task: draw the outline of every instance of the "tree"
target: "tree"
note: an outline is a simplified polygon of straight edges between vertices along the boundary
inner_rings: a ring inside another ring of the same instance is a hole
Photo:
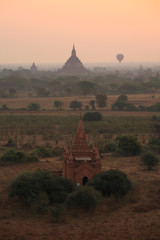
[[[147,165],[147,167],[149,171],[152,170],[153,167],[158,165],[159,160],[153,153],[149,152],[145,153],[144,153],[141,158],[141,160],[146,167]]]
[[[36,111],[40,109],[40,105],[37,103],[32,102],[28,104],[28,109],[31,111]]]
[[[7,104],[2,104],[0,110],[4,111],[9,110],[9,106],[8,108]]]
[[[136,106],[131,103],[128,103],[128,102],[117,99],[115,103],[113,104],[112,105],[112,110],[125,111],[136,111],[137,110]]]
[[[54,106],[55,106],[57,111],[60,110],[62,110],[62,106],[65,104],[61,101],[57,100],[54,101]]]
[[[120,100],[126,102],[128,102],[128,96],[126,95],[121,95],[117,98]]]
[[[114,104],[112,104],[112,110],[125,111],[135,111],[137,110],[136,106],[132,105],[134,104],[128,103],[128,96],[126,95],[120,95]]]
[[[96,190],[101,192],[102,194],[103,195],[107,197],[113,196],[115,198],[119,198],[127,194],[128,192],[131,188],[131,183],[126,174],[119,170],[112,170],[112,169],[110,170],[105,172],[101,172],[93,177],[87,184],[88,185],[94,187]]]
[[[82,105],[83,106],[81,102],[76,100],[72,101],[70,104],[70,108],[74,110],[79,109],[81,109]]]
[[[96,100],[98,107],[102,108],[107,106],[107,98],[106,94],[96,94]]]
[[[85,113],[83,117],[83,121],[101,121],[102,119],[102,114],[98,112],[89,112]]]
[[[134,136],[128,135],[124,135],[122,136],[118,136],[116,139],[116,141],[118,145],[118,150],[124,154],[130,156],[137,155],[141,152],[141,148],[142,148],[140,143],[138,142],[136,137]]]
[[[92,108],[92,111],[95,111],[96,110],[95,105],[95,100],[90,100],[89,104]]]
[[[41,87],[38,87],[36,90],[37,96],[42,97],[47,97],[49,94],[49,90],[48,92],[45,88]]]

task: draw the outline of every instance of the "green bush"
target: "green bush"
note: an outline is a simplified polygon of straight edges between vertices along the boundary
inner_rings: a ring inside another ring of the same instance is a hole
[[[118,143],[118,148],[119,152],[120,152],[125,155],[131,156],[138,155],[141,151],[142,148],[140,143],[138,142],[136,137],[131,135],[124,135],[122,136],[118,136],[116,139],[117,145]]]
[[[0,161],[5,162],[14,162],[12,163],[17,162],[24,162],[25,160],[25,153],[18,151],[16,151],[12,149],[9,150],[3,155],[2,156],[0,160]]]
[[[46,180],[45,183],[45,189],[47,194],[49,198],[50,203],[63,203],[66,199],[69,193],[70,193],[75,190],[75,187],[72,181],[68,179],[64,179],[63,177],[57,176],[52,176],[52,179]]]
[[[102,119],[102,114],[98,112],[89,112],[85,113],[83,117],[83,121],[101,121]]]
[[[149,144],[154,145],[160,146],[160,138],[152,138],[149,140]]]
[[[66,201],[67,206],[71,208],[81,208],[87,210],[94,209],[97,205],[98,201],[99,201],[101,196],[99,192],[97,192],[94,188],[90,187],[82,187],[69,195]]]
[[[141,160],[146,167],[147,165],[147,168],[149,171],[153,169],[153,167],[157,166],[159,161],[159,160],[154,154],[150,152],[147,152],[142,155]]]
[[[0,110],[4,111],[9,110],[9,108],[6,104],[2,104]]]
[[[111,168],[111,170],[104,172],[102,172],[94,176],[87,184],[87,185],[92,186],[98,191],[99,191],[103,194],[102,195],[109,197],[112,196],[115,198],[119,198],[127,194],[128,192],[131,188],[131,183],[126,174],[119,170],[112,170]]]
[[[31,111],[36,111],[40,110],[40,105],[37,103],[32,102],[28,104],[28,109]]]
[[[21,174],[17,177],[10,183],[9,190],[9,195],[8,193],[9,198],[13,198],[18,197],[18,198],[21,202],[23,204],[30,206],[36,206],[48,205],[56,203],[63,203],[66,199],[69,193],[71,193],[75,188],[73,183],[69,180],[63,178],[59,176],[55,176],[50,173],[49,171],[43,170],[38,170],[34,172],[26,172]]]
[[[53,153],[52,149],[44,146],[37,146],[36,153],[39,157],[43,158],[47,157],[51,157],[53,154]]]
[[[12,149],[8,150],[6,153],[5,152],[2,156],[0,160],[1,161],[5,163],[15,163],[30,162],[36,162],[38,161],[38,157],[33,153],[27,154],[23,152],[19,151],[16,151]]]

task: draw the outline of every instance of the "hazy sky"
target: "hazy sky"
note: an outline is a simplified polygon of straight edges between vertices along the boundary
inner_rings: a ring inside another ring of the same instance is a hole
[[[50,63],[65,62],[70,55],[71,49],[74,42],[75,44],[78,57],[84,62],[114,62],[116,53],[125,53],[125,61],[129,62],[134,61],[156,61],[160,62],[160,0],[0,0],[0,63],[29,63],[34,61],[37,63]]]

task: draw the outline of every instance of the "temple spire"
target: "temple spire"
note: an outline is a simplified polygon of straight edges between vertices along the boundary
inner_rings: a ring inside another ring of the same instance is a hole
[[[76,134],[74,145],[84,145],[88,146],[86,134],[84,130],[83,124],[82,121],[81,115],[80,113],[80,118],[79,123]]]
[[[76,56],[76,54],[75,45],[73,44],[72,54],[70,55],[75,56]]]

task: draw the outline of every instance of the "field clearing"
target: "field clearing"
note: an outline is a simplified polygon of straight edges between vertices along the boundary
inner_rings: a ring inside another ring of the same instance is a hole
[[[160,170],[147,172],[144,167],[139,165],[139,157],[117,157],[105,154],[102,160],[103,170],[105,170],[117,168],[126,172],[133,183],[134,189],[125,199],[116,202],[110,198],[105,200],[103,204],[94,211],[89,213],[79,210],[70,211],[66,210],[62,218],[59,223],[55,222],[53,216],[48,216],[36,214],[32,211],[25,210],[16,200],[12,201],[7,199],[7,193],[6,188],[9,182],[16,176],[23,171],[34,170],[38,168],[53,170],[60,169],[62,162],[55,158],[49,159],[46,163],[45,158],[42,162],[36,163],[15,165],[11,166],[0,167],[0,179],[1,183],[0,190],[0,236],[2,240],[48,240],[52,239],[59,240],[78,240],[82,239],[86,240],[90,239],[97,240],[148,240],[159,240],[160,234],[159,224],[160,212],[160,196],[159,192],[160,188]]]
[[[58,97],[38,98],[0,98],[0,105],[5,104],[10,108],[16,109],[17,108],[27,108],[27,107],[30,102],[34,102],[39,103],[42,109],[51,110],[55,109],[54,106],[54,102],[55,100],[59,100],[64,102],[64,108],[65,110],[69,110],[70,108],[69,109],[70,102],[76,99],[77,100],[82,102],[83,106],[89,105],[89,101],[91,100],[95,100],[95,96],[77,96],[75,97]],[[158,102],[160,102],[160,94],[154,94],[154,98],[152,94],[128,94],[128,101],[136,105],[136,106],[140,105],[149,106],[154,104]],[[107,110],[110,110],[111,108],[111,104],[113,104],[115,102],[119,95],[108,95],[107,106]]]

